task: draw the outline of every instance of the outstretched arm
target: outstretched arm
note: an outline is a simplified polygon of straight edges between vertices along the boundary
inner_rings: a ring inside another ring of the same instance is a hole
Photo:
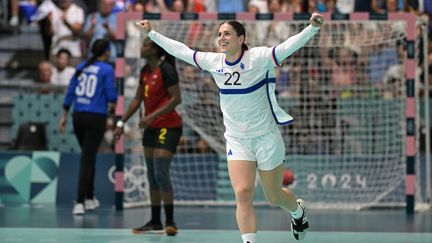
[[[288,39],[274,48],[274,54],[276,58],[277,64],[280,64],[280,62],[289,56],[302,47],[317,33],[324,22],[322,15],[315,13],[313,13],[310,19],[310,25],[305,28],[304,30]]]
[[[192,65],[197,66],[193,58],[195,51],[191,49],[183,43],[173,40],[153,30],[151,26],[150,21],[146,20],[143,20],[136,23],[137,28],[143,31],[152,40],[166,51],[173,56],[186,62]]]

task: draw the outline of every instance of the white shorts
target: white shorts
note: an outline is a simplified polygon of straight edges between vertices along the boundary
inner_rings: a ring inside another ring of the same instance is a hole
[[[240,160],[253,161],[257,163],[258,169],[263,170],[271,170],[275,168],[284,162],[285,154],[285,148],[283,139],[279,130],[277,128],[275,131],[259,136],[251,138],[237,138],[225,135],[226,140],[227,160]]]

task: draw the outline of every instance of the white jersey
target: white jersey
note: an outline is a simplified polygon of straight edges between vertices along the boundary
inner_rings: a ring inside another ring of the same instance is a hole
[[[264,47],[259,47],[253,48],[242,53],[241,57],[233,63],[227,62],[223,53],[200,52],[195,52],[182,43],[172,40],[152,30],[149,34],[150,38],[172,55],[202,69],[210,72],[220,90],[220,100],[221,108],[224,118],[224,123],[226,130],[226,135],[241,138],[249,138],[259,136],[273,131],[277,128],[277,124],[287,124],[294,119],[280,108],[276,101],[275,92],[275,67],[284,59],[305,44],[312,36],[316,34],[320,28],[309,26],[304,30],[283,43],[272,48]]]
[[[225,60],[225,54],[221,53],[206,53],[198,52],[194,55],[196,64],[200,68],[210,72],[220,90],[220,104],[224,119],[224,123],[227,135],[242,138],[259,136],[271,132],[276,128],[276,124],[286,124],[294,119],[287,114],[278,106],[274,97],[275,77],[275,63],[272,57],[272,48],[262,47],[258,47],[245,51],[237,61],[230,63]],[[278,116],[274,113],[276,109]]]

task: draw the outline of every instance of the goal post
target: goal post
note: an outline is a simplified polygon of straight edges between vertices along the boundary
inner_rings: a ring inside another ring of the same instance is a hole
[[[279,104],[294,117],[294,124],[280,127],[284,139],[287,153],[285,165],[295,172],[295,183],[290,186],[297,195],[304,198],[315,208],[336,208],[358,209],[370,207],[405,206],[408,213],[414,213],[415,204],[428,204],[427,200],[425,178],[430,177],[430,171],[423,171],[422,177],[417,171],[428,167],[419,157],[419,80],[417,70],[419,50],[418,41],[421,37],[416,31],[419,24],[414,14],[404,13],[380,15],[365,13],[354,13],[347,15],[324,14],[325,24],[317,35],[302,48],[284,61],[277,69],[277,95]],[[180,79],[182,102],[178,109],[182,116],[186,131],[173,162],[172,172],[176,201],[187,204],[234,204],[234,199],[226,168],[224,129],[219,103],[219,91],[209,74],[179,60],[176,64]],[[117,46],[122,49],[116,63],[116,73],[126,101],[135,91],[140,68],[145,64],[139,55],[143,36],[132,26],[136,20],[150,19],[155,30],[196,50],[203,51],[217,51],[216,38],[218,25],[222,20],[236,19],[246,26],[246,42],[250,47],[261,46],[274,46],[302,30],[308,25],[309,14],[255,14],[247,13],[227,14],[209,13],[191,14],[168,13],[154,14],[118,13]],[[125,164],[125,181],[135,177],[131,176],[129,169],[140,167],[139,173],[145,178],[139,135],[127,137],[124,142]],[[145,179],[138,179],[142,192],[138,198],[126,200],[148,201]],[[265,203],[265,197],[258,185],[255,203]],[[134,135],[140,134],[134,123],[139,118],[132,118],[129,125]],[[203,151],[198,140],[210,147]]]

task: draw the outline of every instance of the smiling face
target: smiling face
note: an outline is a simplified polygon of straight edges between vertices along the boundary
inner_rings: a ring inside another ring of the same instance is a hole
[[[244,41],[244,35],[238,36],[237,32],[234,29],[230,24],[226,23],[224,23],[219,27],[218,38],[218,42],[219,48],[221,52],[226,54],[227,55],[234,55],[237,53],[241,51],[241,48]]]

